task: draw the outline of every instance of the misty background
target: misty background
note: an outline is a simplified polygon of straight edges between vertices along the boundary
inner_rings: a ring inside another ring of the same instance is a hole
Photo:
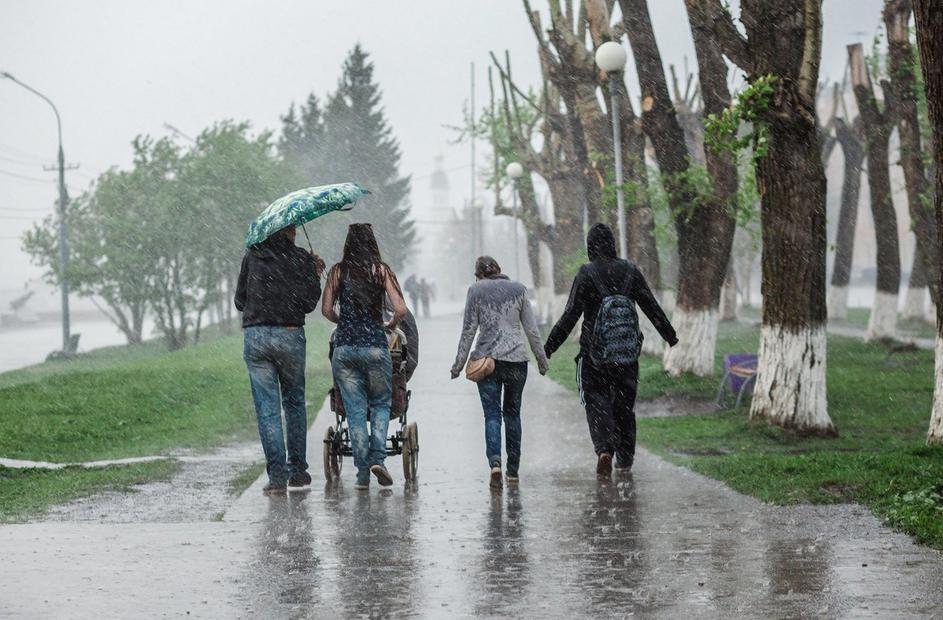
[[[440,257],[430,180],[438,158],[449,179],[448,206],[460,212],[471,194],[469,143],[454,144],[469,99],[471,62],[476,66],[476,109],[486,104],[488,51],[509,51],[519,85],[539,83],[536,44],[520,3],[513,0],[430,0],[268,3],[253,1],[147,3],[109,0],[92,3],[4,0],[0,5],[0,67],[50,97],[61,113],[66,163],[79,165],[66,176],[71,198],[77,197],[100,174],[112,166],[129,167],[132,155],[131,141],[137,134],[170,135],[167,123],[191,138],[218,120],[250,121],[253,133],[279,128],[290,103],[302,104],[310,92],[323,96],[336,87],[344,57],[357,42],[371,55],[386,117],[402,150],[400,175],[412,177],[410,205],[419,240],[403,276]],[[11,82],[0,80],[0,305],[2,309],[29,284],[36,289],[43,273],[21,249],[21,235],[53,210],[56,198],[55,172],[43,170],[55,162],[56,122],[47,104]],[[878,29],[881,4],[878,0],[835,0],[825,3],[822,81],[840,80],[846,63],[845,44],[861,40],[867,48]],[[693,67],[695,57],[682,1],[652,3],[650,9],[664,61],[683,68],[686,58]],[[841,156],[835,155],[829,175],[829,207],[838,201]],[[56,311],[59,302],[52,287],[40,287],[34,303],[41,309]],[[485,201],[484,218],[506,229],[511,221],[489,215],[492,198],[479,179],[477,193]],[[488,146],[480,142],[476,161],[480,171],[490,165]],[[635,99],[639,94],[630,55],[626,84]],[[504,261],[511,259],[506,245],[484,249]],[[97,342],[93,333],[79,325],[85,349]],[[92,306],[74,295],[73,307],[79,312]],[[861,210],[860,231],[869,229],[867,208]],[[906,209],[900,209],[902,234],[907,230]],[[856,244],[859,252],[867,252],[874,240]],[[901,263],[909,264],[907,245]],[[461,292],[466,283],[452,283]],[[50,346],[56,342],[54,326]]]

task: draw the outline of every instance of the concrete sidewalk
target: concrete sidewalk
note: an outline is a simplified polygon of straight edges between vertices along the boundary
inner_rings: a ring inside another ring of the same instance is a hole
[[[496,493],[488,489],[482,413],[474,384],[447,376],[461,325],[457,316],[421,322],[423,360],[412,383],[411,420],[418,422],[421,448],[418,486],[404,490],[400,461],[387,461],[396,483],[390,490],[353,491],[353,464],[346,460],[340,486],[326,489],[321,470],[321,436],[333,417],[323,408],[309,433],[309,461],[315,482],[310,492],[272,498],[261,495],[262,479],[249,488],[217,523],[83,525],[43,524],[0,527],[0,616],[91,617],[189,615],[199,617],[371,617],[391,615],[536,617],[657,617],[938,616],[943,612],[943,556],[886,529],[860,506],[772,507],[734,492],[727,487],[641,451],[633,474],[598,483],[584,415],[575,395],[531,370],[524,396],[524,453],[519,487]]]

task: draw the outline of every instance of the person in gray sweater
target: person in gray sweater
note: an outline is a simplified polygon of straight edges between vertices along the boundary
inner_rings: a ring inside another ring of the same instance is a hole
[[[459,376],[469,356],[474,360],[490,357],[495,360],[494,372],[477,383],[485,419],[486,454],[490,469],[490,483],[493,488],[501,488],[503,484],[501,466],[501,428],[504,421],[507,458],[506,476],[509,483],[517,483],[521,453],[521,424],[520,413],[529,357],[525,343],[525,337],[537,361],[539,374],[546,375],[548,364],[535,318],[526,294],[526,287],[502,274],[497,261],[488,255],[477,258],[475,269],[477,282],[469,287],[464,312],[464,321],[457,354],[451,372],[452,379]],[[477,332],[478,337],[473,351],[472,346]]]

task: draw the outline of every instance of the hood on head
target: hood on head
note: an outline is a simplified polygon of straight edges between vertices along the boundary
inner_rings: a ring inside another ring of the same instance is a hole
[[[598,258],[617,258],[615,239],[611,229],[607,225],[600,223],[596,223],[590,230],[587,236],[587,250],[589,259],[592,261]]]

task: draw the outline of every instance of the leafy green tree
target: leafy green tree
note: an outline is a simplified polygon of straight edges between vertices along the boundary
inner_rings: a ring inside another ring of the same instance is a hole
[[[395,268],[401,267],[411,250],[415,240],[414,224],[409,217],[410,180],[399,175],[400,149],[383,112],[380,89],[373,79],[373,64],[369,62],[367,53],[357,44],[347,57],[336,91],[328,97],[326,105],[322,112],[318,99],[312,94],[297,115],[293,106],[283,118],[282,137],[279,143],[279,153],[291,164],[307,183],[314,185],[355,180],[373,193],[349,213],[332,215],[309,228],[318,252],[333,258],[339,257],[346,225],[353,221],[367,221],[373,225],[385,259]]]
[[[120,171],[113,169],[101,175],[91,190],[76,198],[69,206],[70,256],[68,279],[73,291],[94,301],[120,330],[132,345],[143,340],[143,323],[148,303],[148,283],[153,274],[153,264],[147,253],[148,231],[144,224],[149,217],[144,175],[137,171]],[[55,217],[51,215],[26,234],[23,247],[37,263],[47,268],[47,280],[59,283],[57,238],[58,229]]]

